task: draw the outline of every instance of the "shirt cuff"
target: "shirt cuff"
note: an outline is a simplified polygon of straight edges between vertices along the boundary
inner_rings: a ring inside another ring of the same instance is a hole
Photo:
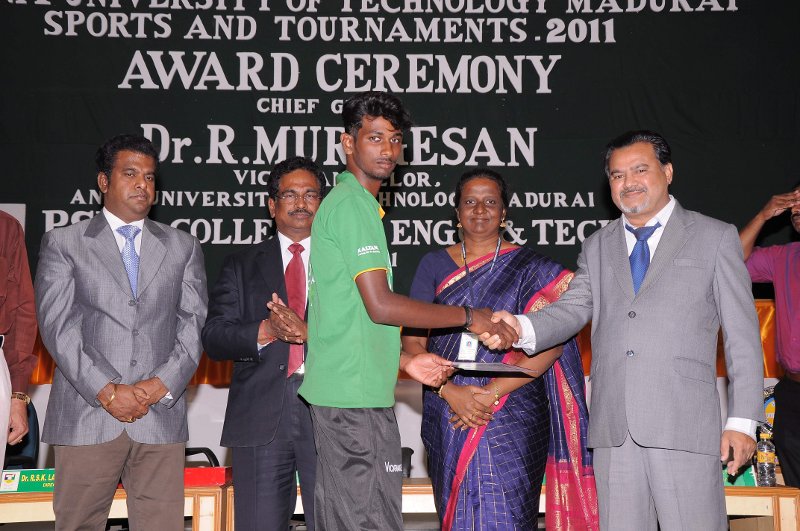
[[[516,348],[520,348],[524,350],[529,354],[535,354],[536,340],[535,332],[532,324],[526,315],[515,315],[516,318],[521,328],[521,332],[520,339],[512,345]]]
[[[170,392],[168,391],[163,398],[159,400],[159,403],[166,405],[170,403],[174,399]]]
[[[755,434],[758,425],[757,421],[749,419],[736,417],[728,417],[724,430],[728,430],[737,431],[745,434],[749,436],[754,440],[756,440]]]

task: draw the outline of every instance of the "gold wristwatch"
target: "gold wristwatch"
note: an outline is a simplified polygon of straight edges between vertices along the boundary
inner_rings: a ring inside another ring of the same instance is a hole
[[[11,399],[15,399],[23,401],[27,404],[26,405],[30,404],[31,400],[30,396],[24,393],[20,392],[15,392],[11,393]]]

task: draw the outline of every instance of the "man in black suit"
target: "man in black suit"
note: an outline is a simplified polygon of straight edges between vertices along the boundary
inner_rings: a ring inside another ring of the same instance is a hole
[[[303,331],[306,297],[306,274],[310,249],[311,224],[322,197],[324,176],[316,164],[308,158],[294,157],[276,165],[268,180],[269,210],[277,229],[277,236],[227,257],[219,278],[211,293],[208,319],[202,333],[203,345],[208,355],[215,360],[234,360],[234,366],[221,444],[232,449],[235,496],[235,523],[237,531],[287,529],[296,501],[295,472],[299,473],[304,512],[308,529],[314,531],[313,504],[316,468],[316,457],[310,413],[307,405],[296,393],[303,379],[304,337],[291,337],[291,344],[280,330],[287,325],[268,310],[267,303],[278,298],[294,310],[293,317]]]

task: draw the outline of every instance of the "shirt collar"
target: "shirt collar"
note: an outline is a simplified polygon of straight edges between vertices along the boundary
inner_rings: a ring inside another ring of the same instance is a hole
[[[276,231],[282,253],[287,253],[289,247],[294,241],[279,231]],[[304,250],[310,250],[310,244],[311,238],[310,236],[297,242],[303,246]]]
[[[126,223],[118,217],[112,213],[105,207],[103,207],[102,211],[113,232],[116,232],[119,227],[127,225],[132,225],[137,227],[141,230],[143,230],[144,222],[144,218],[130,223]]]
[[[655,216],[646,222],[644,226],[652,226],[659,222],[662,228],[666,225],[674,209],[676,202],[673,196],[669,195],[670,200],[668,202]],[[623,223],[632,227],[633,227],[623,212],[622,217]]]
[[[376,203],[379,215],[380,215],[381,219],[384,217],[385,213],[377,199],[358,181],[353,173],[348,171],[344,171],[337,176],[337,185],[340,184],[359,188],[371,198]]]

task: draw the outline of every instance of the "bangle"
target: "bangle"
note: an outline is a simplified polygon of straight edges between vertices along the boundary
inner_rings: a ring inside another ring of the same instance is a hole
[[[435,391],[437,395],[441,398],[445,398],[442,395],[442,393],[443,389],[448,382],[450,380],[445,380],[445,382]]]
[[[24,393],[20,392],[14,392],[12,393],[11,394],[11,399],[15,399],[23,401],[26,405],[30,404],[31,400],[30,396]]]
[[[108,408],[108,406],[112,403],[115,398],[117,385],[112,383],[113,387],[109,400],[104,404],[103,405],[104,408]]]
[[[463,328],[469,330],[469,327],[472,325],[473,321],[472,308],[468,306],[463,306],[463,307],[465,311],[465,322],[463,326]]]
[[[494,388],[494,399],[495,397],[494,404],[495,406],[499,405],[499,400],[500,396],[499,393],[499,389],[497,385],[495,385]]]

